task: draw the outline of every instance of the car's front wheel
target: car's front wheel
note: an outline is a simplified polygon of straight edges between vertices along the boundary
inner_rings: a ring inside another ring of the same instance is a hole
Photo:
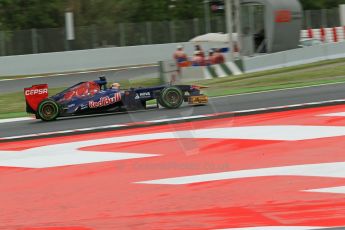
[[[56,119],[59,115],[60,111],[59,106],[55,101],[50,99],[46,99],[39,104],[37,113],[36,117],[38,117],[42,119],[44,121],[52,121]]]
[[[178,88],[174,87],[170,87],[163,89],[163,90],[158,100],[159,104],[164,107],[170,109],[174,109],[179,108],[182,104],[184,100],[183,99],[183,95],[182,91]]]

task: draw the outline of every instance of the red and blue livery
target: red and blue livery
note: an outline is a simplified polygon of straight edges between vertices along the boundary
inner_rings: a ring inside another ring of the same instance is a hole
[[[202,105],[208,103],[208,97],[200,93],[200,89],[204,87],[189,85],[166,85],[144,88],[133,88],[126,90],[121,90],[107,87],[107,81],[105,77],[102,77],[98,80],[85,82],[81,82],[53,96],[48,97],[48,84],[36,85],[24,89],[24,93],[26,101],[26,110],[28,113],[35,114],[36,118],[45,121],[51,121],[61,117],[102,113],[122,111],[129,111],[146,109],[148,101],[156,99],[157,103],[157,108],[160,104],[163,108],[174,109],[178,108],[185,102],[191,105]]]

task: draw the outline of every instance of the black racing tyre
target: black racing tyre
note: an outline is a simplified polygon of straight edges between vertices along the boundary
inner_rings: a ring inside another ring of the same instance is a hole
[[[182,91],[178,88],[174,87],[170,87],[163,89],[159,98],[158,101],[161,105],[162,106],[169,109],[174,109],[179,108],[182,104],[184,100]]]
[[[37,120],[41,120],[41,118],[37,112],[35,115],[35,117]]]
[[[164,103],[161,98],[161,95],[157,97],[157,100],[158,104],[162,106],[163,107],[167,107]]]
[[[55,101],[50,99],[45,99],[47,100],[44,100],[39,104],[36,117],[40,117],[43,121],[52,121],[56,119],[59,115],[60,111],[59,106]]]

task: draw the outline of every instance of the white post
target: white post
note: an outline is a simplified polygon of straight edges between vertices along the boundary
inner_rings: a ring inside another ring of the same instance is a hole
[[[31,33],[32,49],[32,53],[38,53],[38,43],[37,36],[37,32],[35,28],[33,28],[32,30],[31,28]]]
[[[146,30],[147,40],[146,44],[152,44],[152,22],[146,22]]]
[[[194,35],[195,37],[199,35],[200,35],[199,28],[199,19],[198,18],[194,18],[193,21]]]
[[[208,0],[204,0],[204,5],[205,27],[206,33],[210,33],[211,31],[210,13],[210,7],[209,5],[210,1]]]
[[[235,0],[235,7],[236,23],[237,41],[237,45],[239,52],[239,57],[241,58],[242,40],[242,35],[241,18],[241,5],[240,0]]]
[[[120,37],[120,46],[126,46],[126,34],[125,27],[124,23],[120,23],[119,25]]]
[[[233,16],[232,7],[232,0],[225,0],[225,4],[226,20],[227,29],[229,40],[229,47],[228,45],[229,51],[229,59],[230,61],[234,61],[234,57],[233,40],[233,21],[232,14]]]
[[[5,33],[4,31],[0,31],[0,49],[1,51],[0,56],[5,56],[6,54],[6,44],[5,37]]]
[[[340,17],[341,26],[345,26],[345,4],[341,4],[343,5],[339,5]]]
[[[73,12],[66,12],[65,15],[66,34],[66,40],[71,41],[69,40],[74,40],[75,38],[74,23]]]

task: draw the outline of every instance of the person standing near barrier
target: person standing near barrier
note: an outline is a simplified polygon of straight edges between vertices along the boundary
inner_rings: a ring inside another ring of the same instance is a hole
[[[220,49],[216,49],[213,55],[214,57],[214,64],[221,64],[225,63],[225,58],[223,54],[221,53]]]
[[[207,65],[213,65],[217,63],[215,63],[216,61],[216,56],[214,54],[214,49],[210,49],[208,53],[209,54],[207,59],[206,62]]]
[[[201,51],[195,51],[194,54],[192,61],[192,65],[195,66],[205,66],[206,64],[205,59]]]
[[[179,64],[185,62],[189,61],[188,60],[187,54],[184,51],[184,47],[182,45],[178,45],[177,48],[177,50],[175,51],[173,56],[177,63]]]
[[[205,57],[205,53],[200,45],[195,45],[195,52],[199,51],[201,56]]]
[[[178,67],[178,73],[180,76],[181,72],[181,68],[190,66],[190,60],[189,62],[188,57],[184,50],[184,47],[182,45],[178,45],[177,48],[177,50],[175,51],[173,56],[175,60]]]

